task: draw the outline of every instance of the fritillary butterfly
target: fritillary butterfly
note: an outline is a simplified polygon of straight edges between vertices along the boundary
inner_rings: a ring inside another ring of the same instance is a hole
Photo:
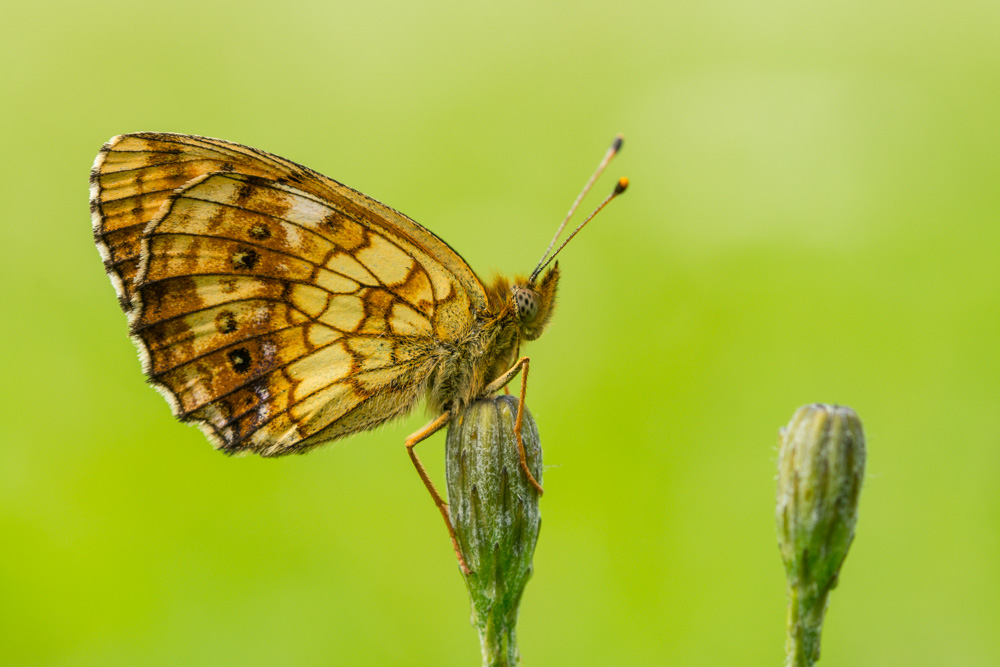
[[[216,139],[168,133],[136,133],[114,137],[101,149],[91,173],[91,209],[96,243],[125,313],[148,380],[165,396],[178,420],[197,424],[216,447],[230,454],[253,452],[267,457],[297,453],[408,414],[423,397],[435,419],[405,442],[410,456],[454,537],[445,504],[416,456],[414,445],[442,427],[472,401],[496,392],[521,372],[520,424],[529,359],[519,356],[521,342],[537,339],[551,319],[560,272],[550,248],[530,277],[498,278],[488,287],[450,246],[413,220],[359,192],[296,163],[256,149]],[[576,204],[621,145],[618,137]],[[623,178],[601,207],[628,185]],[[522,470],[541,493],[525,463],[522,444]]]

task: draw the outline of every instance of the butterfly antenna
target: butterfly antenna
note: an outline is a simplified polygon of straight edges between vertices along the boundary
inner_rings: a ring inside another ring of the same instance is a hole
[[[623,146],[623,135],[619,134],[615,138],[597,168],[573,203],[564,219],[558,228],[553,238],[539,262],[538,266],[532,274],[532,282],[548,262],[549,254],[559,237],[581,202],[598,178],[603,172],[612,159]]]
[[[602,210],[611,200],[625,192],[628,186],[629,182],[627,178],[621,177],[617,183],[614,189],[588,217],[572,232],[552,255],[534,270],[529,279],[529,283],[533,283],[542,270],[551,263],[558,254],[580,230]]]

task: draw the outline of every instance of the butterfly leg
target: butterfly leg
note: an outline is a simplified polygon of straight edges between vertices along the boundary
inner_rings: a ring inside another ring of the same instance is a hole
[[[515,430],[519,453],[520,465],[530,483],[541,496],[545,491],[537,481],[527,466],[526,455],[521,433],[525,403],[527,381],[529,366],[529,357],[522,357],[506,372],[487,386],[484,390],[484,395],[489,395],[498,391],[502,388],[506,389],[506,385],[520,372],[522,376],[521,387],[515,424]]]
[[[405,444],[408,453],[420,477],[444,519],[461,569],[464,574],[469,574],[470,571],[461,553],[450,517],[447,505],[437,490],[415,452],[415,446],[420,442],[426,439],[445,426],[450,421],[451,415],[450,411],[443,414],[412,435],[408,437]]]

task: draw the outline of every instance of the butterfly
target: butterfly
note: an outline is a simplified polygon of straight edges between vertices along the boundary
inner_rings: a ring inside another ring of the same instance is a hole
[[[520,435],[529,359],[520,355],[521,343],[539,338],[551,319],[560,272],[553,259],[582,225],[550,256],[568,215],[533,274],[485,284],[450,245],[408,217],[351,188],[289,160],[246,146],[201,136],[144,132],[114,136],[99,152],[90,175],[90,203],[95,241],[117,294],[149,382],[165,396],[178,420],[197,424],[216,447],[229,454],[252,452],[266,457],[298,453],[407,415],[422,398],[435,418],[406,441],[407,452],[456,541],[446,505],[416,455],[415,445],[441,428],[475,400],[494,394],[521,372],[521,393],[516,427],[522,470],[540,494],[543,490],[528,470]],[[618,136],[569,215],[622,143]],[[623,178],[597,211],[628,187]]]

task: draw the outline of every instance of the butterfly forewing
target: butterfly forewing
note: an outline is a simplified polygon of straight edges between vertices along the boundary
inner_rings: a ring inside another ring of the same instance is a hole
[[[475,310],[486,303],[482,285],[462,259],[436,236],[399,213],[343,185],[281,158],[228,142],[181,135],[147,134],[118,137],[107,144],[91,175],[95,235],[124,308],[150,380],[167,396],[179,418],[199,423],[217,446],[230,451],[255,451],[269,456],[297,451],[379,424],[407,412],[421,396],[435,349],[467,328]]]

